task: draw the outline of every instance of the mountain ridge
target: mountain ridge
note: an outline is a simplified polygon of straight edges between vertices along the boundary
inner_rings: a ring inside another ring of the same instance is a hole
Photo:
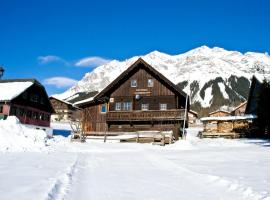
[[[202,46],[181,54],[171,55],[155,50],[145,55],[132,57],[123,61],[113,60],[106,64],[99,66],[92,71],[85,74],[83,78],[74,86],[63,93],[57,96],[63,100],[79,92],[101,91],[103,89],[118,76],[131,65],[140,57],[160,72],[174,83],[179,85],[186,93],[190,94],[193,107],[198,111],[202,108],[218,108],[219,106],[239,103],[246,100],[251,77],[255,74],[257,76],[270,78],[270,59],[269,55],[265,53],[249,52],[243,53],[236,51],[228,51],[219,47],[210,48],[206,46]]]

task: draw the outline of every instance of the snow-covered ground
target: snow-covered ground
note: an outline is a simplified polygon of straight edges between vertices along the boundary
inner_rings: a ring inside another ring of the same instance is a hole
[[[4,139],[1,135],[0,146],[0,199],[28,199],[96,199],[100,200],[117,199],[203,199],[270,199],[270,142],[263,140],[251,140],[205,139],[201,140],[195,137],[200,129],[193,128],[188,130],[187,140],[180,140],[174,144],[163,147],[149,144],[121,143],[114,140],[103,144],[103,140],[89,140],[85,143],[70,143],[68,139],[60,136],[47,140],[45,146],[40,147],[38,152],[34,144],[43,144],[42,140],[34,139],[24,132],[24,134],[15,133],[20,139],[17,145],[20,145],[23,137],[27,140],[30,147],[26,150],[22,148],[2,148]],[[13,130],[3,130],[3,126],[0,126],[0,135],[6,132],[5,137],[9,138],[8,133]],[[14,145],[18,142],[15,136],[10,135],[14,141],[9,143]],[[13,128],[16,132],[17,128]]]

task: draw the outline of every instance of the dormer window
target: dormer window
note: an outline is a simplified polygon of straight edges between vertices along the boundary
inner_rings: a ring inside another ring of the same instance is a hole
[[[153,79],[148,79],[148,87],[153,87],[154,86],[154,82]]]
[[[131,87],[137,87],[137,80],[131,80]]]

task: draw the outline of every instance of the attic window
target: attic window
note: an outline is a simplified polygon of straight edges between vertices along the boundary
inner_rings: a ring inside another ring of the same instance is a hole
[[[154,86],[154,82],[153,79],[148,79],[148,87],[153,87]]]
[[[137,80],[131,80],[131,87],[137,87]]]
[[[38,95],[34,94],[32,94],[30,98],[30,101],[34,102],[38,102],[38,97],[39,99]]]

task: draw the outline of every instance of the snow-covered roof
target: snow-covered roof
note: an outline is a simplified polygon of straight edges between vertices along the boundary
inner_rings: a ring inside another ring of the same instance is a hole
[[[52,96],[49,97],[52,98],[53,98],[66,104],[73,106],[73,104],[69,102],[58,98],[52,95]]]
[[[6,82],[0,82],[0,101],[9,101],[17,97],[18,96],[31,86],[33,85],[33,82],[31,81],[27,81],[23,82],[19,81],[18,82],[14,81],[12,82],[8,82],[4,81]]]
[[[82,100],[74,103],[74,105],[78,105],[84,103],[92,101],[96,95],[95,96]]]
[[[204,117],[199,120],[203,121],[232,121],[243,120],[256,119],[257,117],[258,116],[254,115],[249,114],[251,115],[236,116],[232,116],[216,117]]]

